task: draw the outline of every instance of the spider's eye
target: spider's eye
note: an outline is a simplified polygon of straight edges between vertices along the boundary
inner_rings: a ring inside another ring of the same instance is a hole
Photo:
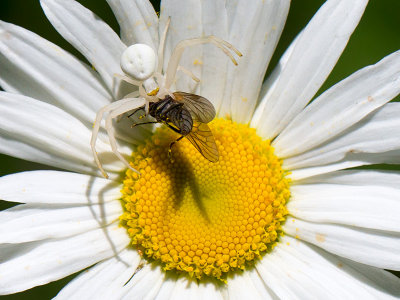
[[[128,47],[123,53],[121,57],[121,67],[124,72],[133,79],[143,81],[151,77],[156,69],[157,63],[157,59],[156,55],[154,51],[150,46],[143,44],[135,44]]]

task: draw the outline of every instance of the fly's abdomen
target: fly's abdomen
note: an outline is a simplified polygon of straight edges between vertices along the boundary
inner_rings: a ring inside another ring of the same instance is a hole
[[[189,111],[185,109],[182,109],[181,113],[180,122],[180,126],[182,133],[180,134],[185,135],[186,135],[190,133],[192,129],[193,125],[193,120],[191,115]]]
[[[178,108],[171,110],[168,114],[168,118],[172,124],[173,123],[180,131],[180,134],[185,135],[186,135],[191,132],[193,124],[193,121],[190,112],[184,108],[180,107],[176,107]]]

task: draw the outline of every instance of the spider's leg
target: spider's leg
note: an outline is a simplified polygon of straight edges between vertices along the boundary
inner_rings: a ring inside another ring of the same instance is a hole
[[[132,92],[124,96],[122,99],[133,98],[137,98],[139,96],[139,92],[137,91],[133,91],[135,92]],[[124,115],[123,114],[117,117],[117,122],[120,122]]]
[[[142,98],[133,98],[128,102],[111,111],[107,117],[105,123],[105,127],[108,134],[109,139],[112,150],[117,157],[129,168],[133,171],[139,174],[137,170],[130,166],[129,162],[121,155],[117,148],[117,144],[116,139],[114,133],[114,129],[112,125],[112,119],[126,112],[140,107],[145,104],[145,100]]]
[[[101,121],[103,117],[104,113],[111,111],[125,104],[131,100],[129,99],[123,99],[109,104],[100,109],[97,113],[95,121],[93,125],[92,135],[90,144],[91,146],[92,151],[96,164],[101,171],[103,176],[107,178],[108,177],[101,164],[99,160],[97,152],[95,148],[99,130],[101,125]]]
[[[199,82],[200,82],[200,79],[194,75],[191,71],[181,66],[179,66],[178,65],[177,70],[181,71],[187,75],[187,76],[191,77],[194,81]]]
[[[162,38],[161,36],[158,52],[158,60],[157,73],[161,73],[162,72],[164,56],[164,52],[166,37],[168,29],[170,24],[171,18],[169,17],[166,23],[166,26],[163,33]]]

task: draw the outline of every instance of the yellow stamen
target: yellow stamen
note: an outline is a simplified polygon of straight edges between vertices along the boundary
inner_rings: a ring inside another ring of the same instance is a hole
[[[245,269],[274,247],[281,233],[281,224],[285,219],[287,212],[285,205],[290,196],[289,183],[281,166],[281,162],[274,154],[269,141],[264,141],[247,125],[237,124],[229,120],[217,119],[210,124],[219,150],[220,157],[217,163],[208,162],[185,138],[177,143],[172,150],[174,163],[169,162],[168,153],[169,143],[178,136],[166,127],[159,128],[154,135],[133,154],[132,162],[140,172],[141,176],[127,169],[122,192],[125,212],[121,218],[123,225],[127,228],[133,244],[144,253],[144,257],[161,265],[164,270],[173,270],[186,273],[194,278],[212,277],[225,281],[230,272]]]

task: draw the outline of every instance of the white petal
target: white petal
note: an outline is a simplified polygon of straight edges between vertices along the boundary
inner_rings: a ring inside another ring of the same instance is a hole
[[[234,275],[234,277],[228,281],[228,287],[229,299],[235,299],[239,300],[248,298],[253,300],[260,299],[274,299],[270,294],[256,270],[252,269],[253,270],[246,270],[242,273]]]
[[[203,45],[202,69],[199,94],[206,98],[212,102],[217,111],[222,104],[228,69],[228,64],[232,63],[223,52],[216,48],[215,45]],[[201,16],[204,36],[213,35],[222,39],[228,41],[228,18],[224,0],[206,0],[201,2],[201,7],[202,11]]]
[[[396,286],[400,281],[399,279],[387,272],[367,266],[361,272],[354,267],[361,264],[351,263],[347,260],[340,259],[320,249],[289,237],[284,237],[280,244],[278,244],[272,257],[265,257],[257,267],[260,273],[268,275],[266,280],[272,272],[267,268],[271,265],[276,265],[278,272],[275,276],[281,280],[281,286],[270,285],[282,299],[288,299],[284,290],[289,290],[296,295],[293,299],[310,299],[310,291],[312,291],[313,298],[320,299],[350,299],[354,298],[369,299],[374,299],[393,298],[389,296],[399,295],[400,288]],[[389,280],[387,284],[383,283],[382,280],[375,282],[368,278],[365,271],[370,271],[372,274],[371,278],[380,273]],[[298,293],[299,287],[306,287],[306,294]]]
[[[191,293],[192,290],[196,288],[197,284],[193,281],[189,281],[183,276],[181,276],[177,281],[170,299],[174,299],[181,300],[190,299]]]
[[[214,283],[210,282],[206,283],[207,282],[200,282],[198,283],[193,280],[188,280],[184,275],[179,278],[175,279],[176,283],[173,290],[172,294],[167,297],[159,299],[180,299],[184,300],[188,299],[195,300],[209,299],[216,300],[220,299],[220,300],[224,299],[221,293],[221,287],[216,286]],[[161,294],[161,290],[159,294]]]
[[[86,233],[75,236],[69,238],[44,241],[40,243],[36,242],[23,244],[14,248],[17,250],[21,249],[28,250],[25,254],[16,252],[14,256],[6,261],[1,257],[2,264],[0,264],[0,294],[11,294],[53,281],[62,278],[93,265],[95,263],[115,255],[129,244],[129,239],[124,228],[120,228],[118,223],[105,228],[90,231]],[[0,252],[0,257],[4,254]]]
[[[256,268],[253,269],[249,270],[248,270],[252,283],[256,288],[258,292],[262,295],[263,299],[268,299],[279,300],[279,298],[271,288],[266,281],[265,283],[263,279],[260,275]]]
[[[117,220],[123,213],[122,206],[118,200],[100,204],[90,204],[82,206],[74,206],[58,205],[51,207],[47,205],[35,204],[24,204],[16,206],[4,211],[0,215],[0,243],[22,243],[47,239],[63,238],[92,230],[100,227],[104,227]]]
[[[159,300],[167,300],[172,299],[171,296],[177,283],[178,277],[174,274],[170,274],[173,276],[169,276],[165,277],[165,279],[158,293],[154,299]]]
[[[30,98],[20,95],[0,92],[0,122],[2,126],[0,129],[0,152],[16,157],[79,172],[95,174],[100,174],[94,161],[90,146],[91,131],[75,118],[58,108],[49,104]],[[123,164],[110,152],[109,147],[100,140],[97,141],[97,148],[99,153],[105,152],[101,162],[105,163],[106,170],[113,172],[119,172],[125,168]],[[120,150],[129,153],[129,149],[122,149]]]
[[[96,110],[109,103],[111,96],[101,83],[97,74],[86,65],[59,47],[31,32],[18,26],[0,21],[0,64],[2,71],[0,75],[0,85],[7,91],[33,97],[60,107],[78,118],[89,123],[93,122]]]
[[[110,91],[115,91],[116,85],[115,77],[113,77],[114,73],[122,74],[119,64],[120,56],[126,47],[121,41],[116,33],[104,22],[90,11],[77,2],[72,0],[41,0],[41,4],[44,11],[49,20],[59,33],[88,59],[88,60],[98,71],[105,82]]]
[[[257,271],[263,280],[265,285],[269,286],[273,293],[277,296],[275,299],[306,299],[308,296],[308,289],[303,286],[303,280],[294,280],[290,273],[287,271],[292,270],[286,263],[282,261],[276,253],[280,251],[275,247],[272,252],[267,254],[256,266]],[[296,274],[300,277],[300,271]],[[305,275],[301,274],[302,278]]]
[[[124,289],[124,285],[129,279],[137,267],[140,261],[140,257],[135,250],[125,249],[120,253],[109,259],[99,263],[92,267],[88,270],[83,272],[61,290],[55,299],[59,300],[62,299],[121,299],[116,296],[120,295],[122,290]]]
[[[171,54],[177,43],[185,39],[201,37],[202,33],[201,2],[196,0],[187,0],[183,1],[177,0],[163,0],[160,6],[160,16],[159,27],[160,37],[164,30],[167,19],[171,16],[171,21],[167,36],[166,45],[164,53],[164,71],[166,67]],[[194,46],[186,49],[182,57],[180,65],[194,73],[199,78],[201,78],[201,66],[195,62],[202,62],[202,46]],[[176,90],[188,92],[195,92],[198,85],[189,76],[179,71],[176,75]]]
[[[0,178],[0,199],[13,202],[46,204],[55,205],[76,205],[99,204],[119,199],[121,195],[120,191],[122,187],[119,183],[102,178],[67,172],[55,171],[31,171],[8,175]]]
[[[246,0],[230,2],[227,5],[229,32],[228,42],[230,42],[242,52],[243,57],[239,58],[237,67],[229,62],[228,66],[225,92],[221,109],[219,113],[222,117],[227,114],[231,115],[233,120],[240,123],[247,123],[250,121],[257,102],[264,76],[269,62],[283,29],[289,9],[290,1],[286,0],[260,1],[256,1],[251,4]]]
[[[400,224],[399,220],[400,210],[400,173],[393,173],[362,170],[364,171],[340,172],[336,172],[324,177],[320,178],[317,183],[301,184],[297,184],[291,187],[291,193],[292,197],[287,206],[291,215],[304,220],[314,222],[333,223],[366,228],[391,231],[400,232]],[[335,174],[340,177],[337,180]],[[342,183],[335,183],[339,180]]]
[[[360,186],[368,186],[372,185],[384,187],[389,188],[399,188],[399,173],[393,171],[373,170],[344,170],[316,176],[304,179],[293,184],[309,184],[328,183],[345,185]]]
[[[296,40],[294,47],[290,47],[290,56],[285,55],[286,64],[279,64],[279,78],[266,93],[255,113],[251,126],[257,128],[258,134],[265,138],[273,138],[283,130],[286,126],[304,107],[316,93],[330,73],[347,43],[349,38],[359,21],[367,3],[366,0],[349,1],[345,0],[328,0],[320,9]],[[270,85],[267,80],[266,84]]]
[[[192,293],[193,299],[197,299],[196,298],[200,300],[204,299],[217,300],[221,300],[223,299],[223,295],[220,291],[225,287],[218,287],[213,283],[198,283],[197,287],[196,294]]]
[[[400,250],[400,233],[366,229],[360,229],[355,227],[332,224],[323,224],[307,222],[289,217],[284,226],[284,231],[289,234],[316,245],[330,252],[358,262],[377,267],[394,270],[400,270],[400,257],[398,254]]]
[[[302,111],[282,132],[273,142],[274,147],[278,156],[283,158],[303,153],[335,137],[362,119],[368,114],[389,101],[400,93],[400,50],[386,57],[376,64],[362,69],[347,78],[326,91]]]
[[[371,293],[375,294],[376,298],[383,299],[384,297],[391,298],[400,299],[400,278],[389,272],[385,270],[378,268],[355,262],[344,258],[339,258],[343,263],[343,265],[347,265],[349,268],[348,273],[357,278],[365,283],[367,289],[369,289]]]
[[[158,50],[158,17],[152,5],[149,1],[129,0],[107,0],[107,1],[114,13],[120,26],[120,32],[122,41],[127,45],[131,45],[137,43],[145,44],[151,47],[156,51]]]
[[[398,117],[400,112],[400,104],[396,103],[389,103],[346,130],[343,134],[307,152],[284,160],[284,168],[292,170],[291,178],[298,179],[345,168],[376,163],[400,163],[400,134],[397,129],[400,127],[400,118]]]
[[[118,299],[140,299],[147,300],[154,299],[163,284],[165,276],[165,272],[161,270],[160,266],[154,266],[147,264],[133,276],[126,285],[123,290],[119,297],[115,297]]]

